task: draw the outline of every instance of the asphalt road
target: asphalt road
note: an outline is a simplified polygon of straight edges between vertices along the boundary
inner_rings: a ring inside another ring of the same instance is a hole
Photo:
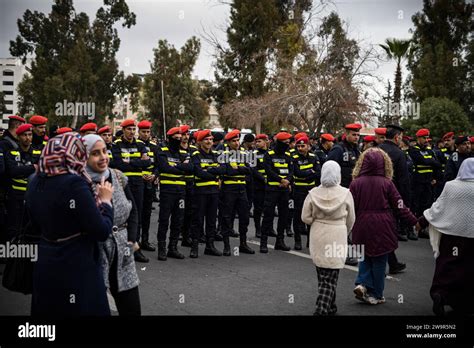
[[[146,264],[137,264],[137,269],[141,283],[139,288],[143,315],[313,315],[317,293],[317,277],[315,268],[305,247],[301,252],[284,252],[271,249],[268,254],[259,254],[258,249],[258,241],[254,236],[253,220],[251,218],[249,229],[250,244],[257,252],[253,255],[245,254],[219,257],[203,255],[204,245],[200,244],[200,253],[197,259],[189,259],[189,248],[179,247],[180,251],[187,256],[184,260],[169,259],[165,262],[158,261],[156,252],[144,252],[151,260]],[[372,306],[359,302],[354,298],[353,291],[357,271],[355,267],[346,266],[340,273],[337,290],[338,315],[432,315],[429,291],[434,270],[434,261],[428,239],[421,239],[417,241],[400,242],[396,253],[400,261],[408,264],[405,272],[386,279],[385,286],[386,304]],[[31,297],[8,291],[0,286],[0,315],[29,315]],[[151,231],[152,242],[156,243],[157,220],[158,208],[153,211]],[[232,245],[238,248],[238,238],[231,238]],[[216,242],[217,249],[223,250],[223,242]],[[269,238],[269,249],[274,244],[275,238]],[[293,247],[293,241],[286,237],[286,243]],[[306,236],[303,236],[303,246],[306,242]],[[111,299],[111,309],[115,307]],[[235,224],[236,230],[238,225],[237,219]]]

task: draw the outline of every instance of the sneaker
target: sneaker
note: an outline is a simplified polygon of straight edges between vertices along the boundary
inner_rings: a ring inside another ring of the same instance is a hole
[[[378,303],[378,304],[382,304],[386,302],[385,297],[382,296],[381,298],[377,299]]]
[[[365,286],[359,284],[359,285],[356,286],[353,291],[356,296],[354,297],[359,300],[365,302],[367,298],[367,290]]]
[[[378,299],[376,299],[376,298],[372,296],[368,296],[366,300],[367,303],[372,305],[376,305],[379,304]]]

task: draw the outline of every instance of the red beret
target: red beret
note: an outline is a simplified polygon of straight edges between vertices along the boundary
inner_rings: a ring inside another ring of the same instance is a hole
[[[344,128],[347,130],[352,130],[359,131],[362,127],[363,126],[357,123],[352,123],[354,124],[346,124]]]
[[[172,128],[167,131],[167,135],[171,136],[175,134],[181,134],[180,129],[180,127],[174,127]]]
[[[268,140],[268,136],[265,134],[258,134],[257,136],[256,134],[255,140],[261,139],[266,140]]]
[[[207,137],[212,137],[212,133],[209,129],[205,129],[207,130],[198,131],[198,136],[197,134],[196,139],[197,141],[201,141],[203,140]]]
[[[189,132],[190,127],[187,125],[181,125],[180,128],[180,132],[183,134]]]
[[[289,133],[285,132],[280,132],[276,134],[275,139],[281,141],[288,139],[289,139],[293,136]]]
[[[14,120],[15,120],[26,123],[26,120],[24,118],[17,115],[11,115],[13,116],[8,116],[9,119]]]
[[[474,143],[474,136],[473,136],[469,138],[470,142],[473,143]]]
[[[123,128],[125,128],[129,126],[134,126],[136,125],[135,120],[131,119],[127,119],[125,120],[119,125]]]
[[[151,122],[147,120],[143,120],[139,122],[137,126],[140,129],[150,129],[152,126],[152,122]]]
[[[301,133],[297,133],[294,137],[296,141],[301,137],[305,136],[306,138],[307,136],[308,135],[304,132],[299,132]]]
[[[454,137],[454,132],[450,132],[446,133],[444,136],[443,134],[442,140],[448,140],[446,139]]]
[[[375,134],[380,135],[386,135],[387,128],[376,128],[375,130]]]
[[[44,125],[46,124],[48,120],[46,117],[38,115],[35,115],[31,117],[29,121],[30,123],[31,124],[36,126],[40,125]]]
[[[92,122],[84,124],[80,129],[80,132],[91,131],[97,132],[97,125],[94,123]]]
[[[224,139],[226,140],[230,140],[232,139],[240,136],[240,131],[239,129],[235,129],[225,135]]]
[[[33,127],[33,125],[28,123],[20,126],[16,129],[16,134],[19,135],[25,133],[23,132],[31,131]]]
[[[331,134],[328,133],[323,134],[321,135],[321,139],[325,139],[327,141],[335,141],[334,135],[333,137]]]
[[[111,132],[111,128],[108,126],[104,126],[100,128],[97,132],[98,135],[99,133],[99,135],[103,133],[110,132]]]
[[[418,137],[422,137],[429,136],[429,134],[430,134],[428,129],[420,129],[416,132],[416,136]]]
[[[309,138],[306,136],[301,136],[297,138],[296,143],[297,144],[308,144],[309,142]]]
[[[58,135],[73,131],[72,128],[66,127],[61,127],[56,130],[56,134],[58,134]]]
[[[403,136],[403,140],[410,141],[414,140],[412,138],[412,137],[405,135]]]
[[[363,140],[365,142],[369,142],[377,140],[375,139],[377,138],[373,135],[368,135],[366,136],[365,136]]]

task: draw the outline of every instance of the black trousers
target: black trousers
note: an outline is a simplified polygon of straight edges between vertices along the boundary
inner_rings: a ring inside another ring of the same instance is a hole
[[[141,232],[141,242],[149,242],[149,232],[152,209],[153,200],[155,196],[155,191],[153,187],[150,183],[145,183],[143,199],[142,217]]]
[[[240,192],[221,191],[219,200],[220,204],[219,210],[222,215],[222,225],[221,232],[223,236],[230,236],[233,226],[233,221],[236,211],[238,214],[240,240],[246,240],[246,235],[248,230],[249,220],[249,214],[247,192],[244,190]]]
[[[13,196],[8,199],[6,203],[7,213],[6,222],[7,220],[6,229],[6,236],[7,240],[11,240],[14,237],[20,232],[25,215],[24,212],[24,201],[22,197],[17,197]]]
[[[285,230],[288,224],[289,204],[289,190],[281,190],[279,191],[265,191],[264,209],[264,213],[262,225],[262,237],[267,237],[269,233],[273,228],[273,223],[275,212],[275,207],[278,206],[278,219],[277,230],[278,238],[283,239]]]
[[[141,237],[140,235],[142,224],[143,203],[144,201],[144,183],[142,177],[128,177],[128,185],[133,196],[137,210],[138,218],[137,241],[141,241]]]
[[[418,217],[422,216],[424,211],[425,210],[430,208],[433,202],[433,188],[430,182],[426,183],[422,182],[413,182],[413,212],[417,218]]]
[[[204,228],[204,222],[205,226],[206,240],[213,241],[215,237],[216,231],[216,222],[219,198],[219,194],[218,193],[214,194],[195,194],[193,198],[193,217],[191,229],[191,238],[195,240],[199,239]]]
[[[307,197],[308,191],[304,190],[300,191],[295,191],[293,195],[294,199],[294,213],[293,224],[295,236],[295,241],[301,241],[301,235],[305,235],[309,233],[308,232],[309,226],[305,224],[301,219],[301,215],[304,203],[304,201]]]
[[[141,306],[139,293],[138,286],[131,289],[120,292],[118,292],[117,271],[117,253],[115,253],[114,260],[110,268],[109,273],[109,279],[110,291],[115,301],[118,312],[120,316],[141,316]]]
[[[290,230],[291,230],[292,224],[294,220],[295,210],[294,192],[293,191],[289,193],[288,212],[288,220],[287,229]]]
[[[390,269],[394,267],[398,264],[398,260],[394,250],[392,252],[388,254],[388,261],[389,269]]]
[[[185,194],[184,190],[179,193],[164,192],[160,189],[160,208],[159,213],[158,236],[158,242],[166,242],[167,233],[171,218],[170,234],[169,238],[170,242],[175,241],[177,242],[182,227],[184,215],[185,203]]]
[[[263,190],[256,190],[254,191],[253,204],[254,208],[253,213],[253,217],[256,231],[260,231],[261,229],[262,217],[264,205],[265,191]]]
[[[192,183],[191,185],[187,184],[186,186],[185,197],[185,203],[184,218],[182,228],[182,233],[183,239],[187,238],[189,237],[194,213],[194,207],[193,203],[194,199],[194,191]]]

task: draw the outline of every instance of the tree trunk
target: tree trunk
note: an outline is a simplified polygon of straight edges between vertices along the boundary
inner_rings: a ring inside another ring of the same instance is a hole
[[[401,108],[400,104],[401,96],[401,86],[402,80],[401,71],[400,58],[397,63],[396,74],[395,72],[394,91],[394,102],[396,106],[399,106],[396,108],[397,112],[396,114],[392,116],[393,122],[397,124],[398,125],[400,121],[400,112],[399,112]]]

